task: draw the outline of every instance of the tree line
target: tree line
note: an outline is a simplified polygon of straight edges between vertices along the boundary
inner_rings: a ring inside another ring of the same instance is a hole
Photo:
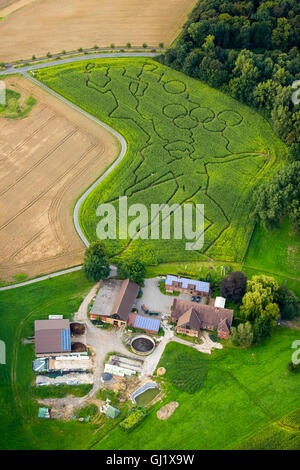
[[[166,65],[183,72],[229,94],[240,101],[258,109],[267,118],[271,121],[275,133],[287,144],[289,162],[300,161],[300,104],[294,104],[291,98],[296,89],[291,88],[295,80],[300,80],[300,54],[298,49],[300,42],[300,3],[296,0],[251,0],[247,1],[223,0],[200,0],[190,15],[178,40],[158,60]],[[256,207],[254,214],[257,219],[261,219],[270,228],[273,224],[270,220],[271,210]],[[273,190],[278,182],[274,181],[262,196],[266,196],[269,206],[276,208],[277,202]],[[299,195],[295,207],[295,198],[293,198],[293,208],[292,222],[299,214]],[[284,197],[285,206],[283,212],[288,212],[289,198]],[[278,206],[274,219],[282,216]],[[284,179],[290,176],[284,174]]]
[[[246,276],[240,271],[229,273],[221,282],[220,287],[220,294],[225,297],[227,301],[233,302],[238,309],[238,314],[234,316],[239,318],[239,324],[231,328],[230,340],[235,346],[247,347],[260,342],[271,335],[279,319],[291,320],[299,314],[299,300],[295,294],[287,288],[285,284],[279,285],[274,278],[264,275],[259,275],[253,276],[251,280],[247,280]]]

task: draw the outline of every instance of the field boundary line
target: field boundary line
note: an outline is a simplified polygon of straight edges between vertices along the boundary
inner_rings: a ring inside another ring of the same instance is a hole
[[[59,271],[46,275],[16,284],[14,284],[6,286],[0,288],[0,291],[5,291],[16,288],[29,285],[35,283],[45,280],[60,276],[61,275],[67,274],[78,271],[82,269],[82,265],[78,266]]]

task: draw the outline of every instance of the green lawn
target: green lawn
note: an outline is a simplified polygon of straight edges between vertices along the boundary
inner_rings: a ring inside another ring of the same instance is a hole
[[[27,98],[24,104],[20,105],[20,100],[21,96],[20,93],[14,91],[10,89],[6,89],[6,104],[4,105],[0,104],[0,117],[8,118],[13,119],[18,119],[26,117],[29,113],[36,102],[36,100],[31,96]]]
[[[37,419],[38,406],[33,398],[32,391],[33,380],[35,375],[32,371],[32,360],[34,356],[34,349],[32,344],[23,344],[22,339],[33,335],[34,319],[47,319],[49,314],[63,314],[65,318],[71,318],[92,285],[86,281],[81,272],[78,272],[55,278],[28,286],[0,293],[0,339],[6,343],[6,365],[0,365],[0,449],[7,449],[60,449],[85,447],[92,437],[92,428],[86,429],[84,433],[80,433],[80,423],[63,423]]]
[[[116,207],[120,194],[128,196],[128,204],[143,203],[149,208],[150,203],[163,204],[201,203],[205,205],[205,238],[203,250],[197,251],[186,251],[185,240],[148,240],[134,239],[126,249],[129,240],[111,240],[107,242],[110,254],[115,255],[124,249],[122,256],[137,255],[144,259],[147,264],[186,260],[186,261],[215,259],[225,262],[239,262],[244,258],[254,225],[249,219],[252,193],[261,182],[271,176],[286,153],[286,147],[273,133],[269,124],[260,115],[250,108],[194,79],[145,58],[121,59],[116,58],[80,62],[75,64],[62,65],[35,71],[36,78],[89,113],[110,125],[124,136],[128,145],[128,153],[111,175],[87,197],[80,212],[80,223],[89,240],[97,240],[96,227],[100,217],[95,216],[99,203],[112,202]],[[142,230],[144,236],[148,232],[147,228]]]
[[[272,231],[266,231],[261,225],[257,225],[253,233],[244,262],[243,271],[250,276],[263,272],[267,274],[274,275],[280,282],[287,281],[287,285],[300,297],[300,234],[292,231],[289,221],[286,218],[281,224],[280,228]]]
[[[158,421],[155,412],[163,403],[156,404],[139,427],[128,434],[121,430],[117,424],[126,416],[127,405],[122,406],[120,418],[113,421],[96,417],[87,423],[38,420],[37,415],[37,404],[32,393],[34,375],[31,368],[31,361],[34,356],[33,345],[22,343],[22,339],[32,335],[34,319],[44,319],[50,314],[62,314],[66,317],[71,317],[92,285],[84,279],[81,271],[21,288],[0,293],[0,323],[1,339],[7,343],[7,364],[0,367],[0,449],[86,449],[90,448],[127,449],[211,449],[232,448],[278,419],[299,407],[300,374],[287,374],[286,365],[291,358],[291,343],[299,337],[298,331],[284,328],[278,329],[273,337],[260,346],[248,350],[232,348],[227,344],[224,350],[214,352],[210,357],[184,346],[173,343],[168,345],[159,365],[166,368],[166,374],[160,379],[166,394],[164,403],[175,399],[180,405],[168,421]],[[198,371],[197,361],[205,367],[206,372],[200,380],[190,382],[187,389],[192,390],[195,385],[202,388],[195,393],[188,393],[181,388],[181,378],[176,376],[179,352],[191,364],[191,374]]]

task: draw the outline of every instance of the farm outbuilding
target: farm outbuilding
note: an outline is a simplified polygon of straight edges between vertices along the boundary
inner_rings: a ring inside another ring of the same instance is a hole
[[[49,419],[50,419],[51,415],[50,417],[50,411],[52,411],[48,408],[42,407],[40,407],[38,411],[38,418]]]
[[[196,280],[172,275],[168,275],[165,282],[165,286],[166,292],[172,292],[176,291],[189,294],[195,295],[208,296],[210,293],[210,284],[207,282]]]
[[[225,308],[226,300],[224,297],[219,297],[221,296],[217,297],[216,298],[214,302],[214,306],[217,308]]]
[[[70,327],[69,320],[65,319],[61,319],[57,320],[35,320],[35,352],[37,356],[48,354],[68,354],[71,350],[71,342]]]
[[[100,412],[104,413],[106,416],[112,419],[114,419],[118,417],[120,413],[120,411],[116,408],[112,406],[107,403],[100,408]]]
[[[105,365],[104,372],[107,373],[121,377],[135,375],[136,373],[136,371],[128,368],[120,367],[119,366],[107,363]]]
[[[113,279],[110,279],[103,282],[103,284],[98,293],[90,313],[90,319],[95,320],[100,319],[104,322],[109,323],[115,326],[119,326],[126,325],[128,320],[129,315],[133,308],[140,289],[138,285],[132,282],[128,279],[122,281]]]

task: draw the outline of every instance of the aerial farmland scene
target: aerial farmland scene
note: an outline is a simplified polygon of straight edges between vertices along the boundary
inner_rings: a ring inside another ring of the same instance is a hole
[[[99,450],[105,464],[168,466],[174,464],[195,465],[200,451],[287,451],[300,449],[300,6],[298,0],[127,0],[67,0],[0,0],[0,450],[54,451]]]

